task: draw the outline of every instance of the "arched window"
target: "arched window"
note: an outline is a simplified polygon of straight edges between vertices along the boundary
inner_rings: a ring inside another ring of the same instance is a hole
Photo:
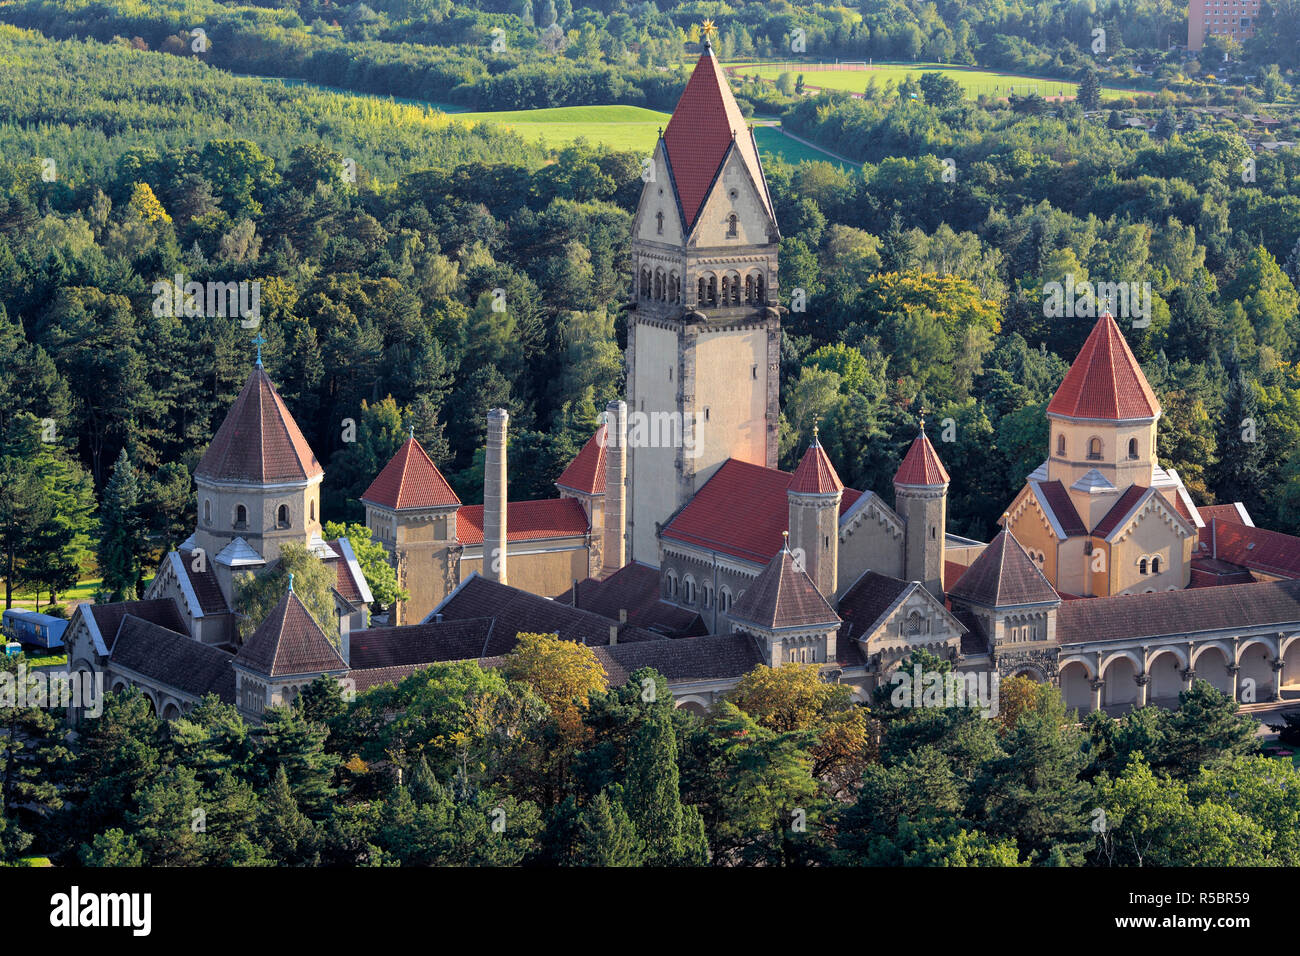
[[[725,586],[719,590],[718,606],[721,611],[725,612],[731,607],[733,602],[730,590]]]
[[[732,304],[739,304],[741,300],[741,276],[737,273],[732,275],[730,286],[730,297],[728,301]]]
[[[1148,566],[1146,558],[1142,558],[1139,563],[1139,568],[1140,574],[1145,575],[1148,573]]]
[[[316,518],[316,504],[313,499],[310,503],[310,520],[315,522]]]
[[[659,301],[664,301],[666,292],[665,279],[665,275],[662,269],[657,269],[654,278],[654,298]]]
[[[672,303],[680,303],[680,278],[676,272],[670,272],[668,282],[668,301]]]
[[[756,286],[757,302],[761,303],[766,301],[765,298],[765,281],[763,276],[760,273],[756,278]]]
[[[1066,440],[1064,432],[1058,434],[1057,441],[1057,452],[1058,456],[1064,456],[1066,452]]]
[[[693,577],[688,575],[682,579],[682,597],[685,604],[694,604],[696,597],[696,585]]]
[[[1128,446],[1128,455],[1129,459],[1138,459],[1138,443],[1136,438],[1130,438]]]
[[[702,276],[698,280],[698,286],[697,299],[698,303],[703,304],[707,303],[707,279]]]
[[[738,237],[738,217],[734,212],[728,216],[728,223],[727,238]]]
[[[290,527],[290,513],[287,505],[281,504],[277,510],[277,528],[286,528]]]
[[[211,499],[205,499],[204,504],[204,522],[206,526],[211,524]]]
[[[1100,460],[1102,457],[1102,443],[1099,437],[1094,437],[1089,440],[1088,451],[1088,459],[1093,460]]]
[[[662,211],[656,213],[657,227],[657,233],[662,235],[664,230],[664,215]]]
[[[745,287],[744,294],[746,303],[753,303],[755,299],[754,295],[755,291],[754,282],[754,277],[752,274],[745,277]]]
[[[247,527],[247,508],[242,504],[236,505],[235,516],[235,520],[234,525],[236,529],[241,529]]]
[[[672,598],[676,597],[678,588],[677,578],[674,572],[668,571],[665,577],[665,583],[664,590],[667,597]]]
[[[708,280],[708,300],[710,304],[717,304],[718,298],[718,281],[716,276],[710,276]]]
[[[922,626],[923,622],[921,614],[916,611],[912,611],[909,615],[906,621],[906,636],[911,637],[916,636],[922,633]]]
[[[1153,574],[1160,574],[1160,560],[1158,556],[1152,558],[1151,566],[1151,570]]]
[[[729,301],[730,291],[730,278],[725,275],[721,279],[721,299],[724,304]]]
[[[641,270],[641,294],[642,298],[650,298],[651,273],[648,267]]]

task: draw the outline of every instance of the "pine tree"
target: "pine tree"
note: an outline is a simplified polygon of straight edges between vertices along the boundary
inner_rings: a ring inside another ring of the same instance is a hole
[[[1096,110],[1100,107],[1102,87],[1098,73],[1092,69],[1087,69],[1083,75],[1078,86],[1077,97],[1077,103],[1083,110],[1088,111]]]
[[[104,490],[97,555],[102,576],[102,587],[112,601],[132,600],[141,596],[143,575],[143,557],[147,549],[146,526],[142,506],[140,484],[127,452],[124,448],[118,458],[109,481]]]
[[[1211,472],[1210,481],[1219,502],[1244,502],[1249,510],[1259,512],[1262,502],[1260,491],[1264,481],[1263,466],[1264,450],[1259,426],[1255,384],[1233,356],[1228,371],[1228,386],[1224,407],[1216,432],[1218,462]]]
[[[282,865],[301,865],[310,863],[315,855],[315,832],[313,824],[301,811],[292,793],[284,766],[279,764],[262,801],[257,827],[262,842],[275,862]]]
[[[612,799],[602,790],[579,817],[575,863],[585,866],[640,866],[641,856],[636,830],[620,798]]]

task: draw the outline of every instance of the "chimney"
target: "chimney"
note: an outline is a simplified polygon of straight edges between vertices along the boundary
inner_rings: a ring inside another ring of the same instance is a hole
[[[628,614],[627,609],[620,609],[619,614],[619,622],[623,624],[627,624]]]
[[[611,624],[609,630],[609,645],[614,646],[618,644],[618,637],[619,629],[618,625]]]
[[[604,530],[602,577],[622,568],[626,561],[626,484],[627,406],[624,401],[612,401],[606,407],[606,430]]]
[[[506,441],[509,416],[505,409],[497,408],[489,411],[487,418],[487,441],[485,453],[484,491],[483,577],[507,584],[507,476]]]
[[[340,615],[339,619],[340,631],[340,655],[347,666],[350,667],[350,622],[348,616],[344,615]]]

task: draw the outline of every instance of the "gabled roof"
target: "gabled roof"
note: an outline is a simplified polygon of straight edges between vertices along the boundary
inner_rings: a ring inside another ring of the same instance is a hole
[[[992,608],[996,608],[1059,602],[1060,598],[1041,571],[1004,524],[1003,529],[973,562],[960,579],[947,593],[950,598]]]
[[[1287,580],[1209,588],[1195,588],[1063,602],[1057,611],[1057,641],[1064,644],[1173,635],[1189,635],[1209,631],[1272,625],[1300,625],[1300,581]]]
[[[557,486],[589,495],[603,495],[605,491],[606,438],[607,426],[602,424],[570,463],[556,482]]]
[[[114,639],[110,660],[113,664],[197,698],[213,692],[228,704],[235,701],[235,676],[231,665],[234,655],[128,613],[122,619]]]
[[[924,431],[924,422],[921,430],[910,446],[894,478],[894,485],[913,486],[933,486],[950,483],[949,476]]]
[[[573,498],[508,502],[506,516],[508,542],[564,537],[584,536],[589,529],[589,520],[581,504]],[[463,506],[457,514],[457,537],[464,544],[481,544],[483,540],[484,507],[480,505]]]
[[[841,620],[817,588],[805,570],[796,566],[793,554],[787,548],[783,548],[749,586],[743,595],[727,613],[731,620],[755,625],[767,629],[773,629],[837,625]]]
[[[361,496],[361,500],[387,508],[398,510],[402,509],[452,507],[459,506],[461,502],[419,443],[412,436],[401,447]]]
[[[191,607],[191,615],[197,617],[229,613],[229,608],[222,592],[214,570],[211,564],[205,564],[203,571],[196,571],[193,552],[189,550],[177,550],[169,553],[168,558],[176,574],[188,601],[192,593],[196,607]],[[188,593],[184,584],[188,584]]]
[[[1288,578],[1300,578],[1300,538],[1281,533],[1216,518],[1211,521],[1208,536],[1211,546],[1211,557],[1272,576]]]
[[[852,625],[849,636],[856,639],[871,631],[885,614],[899,603],[910,588],[909,582],[873,571],[866,571],[839,600],[837,609],[841,618]]]
[[[1235,503],[1206,505],[1199,506],[1198,511],[1206,523],[1216,519],[1222,522],[1239,524],[1254,528],[1254,523],[1242,502]]]
[[[710,47],[706,46],[695,67],[663,135],[668,160],[680,203],[687,230],[694,226],[709,192],[733,143],[755,183],[768,214],[775,219],[762,171],[755,139],[731,91],[726,77]]]
[[[371,628],[352,632],[349,637],[350,663],[354,670],[387,668],[443,661],[474,659],[482,657],[494,621],[489,616],[462,620],[423,623],[402,626]]]
[[[1087,534],[1087,530],[1062,482],[1056,480],[1048,482],[1031,482],[1030,486],[1047,515],[1060,539]]]
[[[113,641],[118,631],[121,622],[128,614],[183,635],[188,635],[188,630],[175,602],[169,598],[81,605],[82,613],[89,612],[98,631],[103,637],[107,650],[111,650]]]
[[[764,662],[757,641],[750,635],[735,633],[684,638],[671,641],[620,644],[596,648],[594,652],[604,669],[610,686],[622,686],[638,670],[644,667],[654,668],[668,681],[678,683],[739,678]]]
[[[284,481],[300,481],[324,474],[321,466],[268,376],[259,363],[253,370],[195,470],[195,476],[220,481],[236,481],[260,484]]]
[[[843,492],[844,486],[821,445],[814,430],[813,439],[792,476],[788,491],[801,494],[829,495]]]
[[[288,590],[275,607],[238,652],[236,663],[258,673],[272,677],[344,670],[348,668],[338,652],[297,596]]]
[[[1106,538],[1119,527],[1125,523],[1125,519],[1143,503],[1148,493],[1159,494],[1151,489],[1136,484],[1130,486],[1116,501],[1094,528],[1092,534],[1098,537]]]
[[[554,599],[560,602],[619,621],[620,613],[625,611],[628,623],[674,637],[697,636],[708,632],[699,613],[662,600],[662,580],[658,569],[639,562],[631,562],[603,580],[587,578]]]
[[[756,564],[766,565],[782,548],[782,535],[789,527],[789,501],[787,495],[792,479],[792,474],[729,458],[659,533],[662,538],[721,553]],[[841,519],[862,496],[862,492],[845,487],[840,501],[839,514]],[[737,520],[737,502],[743,502],[745,520]]]
[[[476,656],[488,658],[505,654],[514,648],[519,633],[553,633],[564,639],[590,646],[601,646],[609,643],[611,625],[618,627],[618,642],[667,641],[665,637],[631,625],[621,625],[611,619],[484,578],[476,572],[461,583],[437,608],[426,617],[424,623],[455,621],[489,618],[492,622],[490,633]]]
[[[1114,319],[1107,311],[1099,319],[1048,406],[1048,414],[1075,418],[1113,421],[1156,418],[1161,412],[1161,406]]]

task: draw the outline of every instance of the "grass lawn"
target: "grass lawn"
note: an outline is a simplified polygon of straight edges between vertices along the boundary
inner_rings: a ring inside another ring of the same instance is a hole
[[[65,606],[80,602],[91,601],[100,585],[100,579],[81,581],[76,587],[58,595],[58,603]],[[39,596],[41,607],[37,609],[38,596],[29,592],[16,591],[13,600],[13,607],[29,610],[44,610],[49,593],[44,593]],[[4,582],[0,582],[1,588]]]
[[[1013,86],[1015,92],[1021,94],[1036,92],[1043,97],[1074,96],[1078,84],[1062,80],[1038,78],[937,64],[913,63],[875,63],[869,70],[809,70],[810,65],[795,62],[773,65],[740,62],[726,65],[741,75],[758,75],[765,79],[774,79],[786,71],[796,77],[802,73],[807,87],[841,90],[862,93],[873,76],[882,87],[889,79],[900,84],[910,73],[918,79],[923,72],[941,72],[955,79],[972,100],[983,93],[996,97],[1006,97]],[[1102,91],[1108,95],[1132,92],[1108,87]]]
[[[601,105],[514,111],[459,113],[451,117],[455,122],[491,123],[507,126],[529,141],[540,141],[550,148],[560,147],[580,138],[618,150],[630,150],[648,155],[653,150],[659,129],[667,126],[670,114],[632,106],[618,105]],[[777,157],[792,163],[808,160],[836,161],[828,154],[783,135],[777,128],[760,126],[755,129],[760,151],[764,158]]]

